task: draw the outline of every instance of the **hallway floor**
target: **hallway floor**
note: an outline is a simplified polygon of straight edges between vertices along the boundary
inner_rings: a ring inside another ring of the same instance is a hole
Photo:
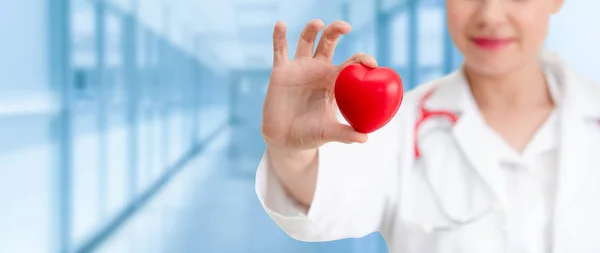
[[[332,253],[341,252],[380,253],[386,250],[376,250],[382,243],[380,236],[375,234],[366,238],[325,243],[303,243],[290,238],[270,219],[262,209],[254,191],[254,173],[264,147],[244,148],[245,152],[237,152],[235,143],[230,140],[236,139],[238,143],[263,143],[255,140],[241,140],[239,136],[256,136],[256,130],[250,135],[248,130],[233,130],[229,128],[220,133],[202,153],[188,164],[165,188],[107,241],[97,252],[102,253],[257,253],[294,253],[323,252]],[[259,152],[249,153],[250,150]]]

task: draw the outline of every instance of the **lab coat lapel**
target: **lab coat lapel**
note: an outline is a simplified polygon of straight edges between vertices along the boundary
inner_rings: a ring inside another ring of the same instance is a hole
[[[500,164],[495,156],[497,153],[494,139],[492,139],[487,127],[479,114],[478,110],[472,109],[464,112],[454,129],[454,133],[456,140],[466,159],[470,162],[472,167],[490,188],[491,192],[496,198],[497,204],[504,206],[508,204],[505,192],[503,179],[501,172]]]
[[[482,118],[478,110],[473,98],[465,76],[463,70],[460,69],[442,81],[437,90],[426,105],[429,109],[436,110],[448,110],[452,111],[458,115],[459,119],[452,131],[454,138],[463,157],[481,178],[485,184],[489,185],[490,192],[496,199],[496,204],[503,205],[507,204],[501,173],[500,166],[497,160],[494,156],[495,153],[494,146],[489,143],[494,143]]]
[[[593,252],[600,252],[600,243],[598,231],[600,224],[600,153],[600,103],[598,87],[579,78],[558,59],[554,58],[549,60],[554,73],[558,83],[562,84],[564,95],[559,103],[560,121],[560,147],[558,181],[555,210],[554,237],[554,252],[561,253],[567,253],[576,252],[580,253]]]

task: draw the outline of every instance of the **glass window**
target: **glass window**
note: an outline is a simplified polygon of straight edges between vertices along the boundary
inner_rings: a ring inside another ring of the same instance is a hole
[[[355,31],[362,29],[369,24],[372,24],[375,19],[375,15],[376,11],[375,8],[375,4],[376,0],[360,0],[358,1],[351,1],[349,8],[349,17],[350,23]]]
[[[444,63],[444,25],[445,23],[443,19],[444,15],[443,9],[435,7],[427,6],[427,7],[418,7],[418,45],[419,43],[418,60],[419,66],[437,66],[442,67]]]
[[[409,22],[408,17],[405,13],[401,13],[395,16],[391,20],[391,35],[390,37],[391,41],[390,46],[392,51],[391,64],[396,67],[406,67],[409,62]]]
[[[71,54],[72,74],[73,78],[71,103],[72,107],[71,122],[72,153],[71,157],[72,169],[71,201],[72,207],[72,241],[76,243],[84,240],[100,224],[103,207],[101,203],[102,176],[101,159],[101,133],[99,125],[100,94],[97,69],[98,65],[97,44],[98,38],[96,8],[92,1],[82,0],[72,1],[71,16]]]
[[[137,191],[141,192],[149,186],[152,181],[151,173],[152,163],[152,136],[151,132],[152,128],[152,108],[151,75],[152,71],[150,61],[151,50],[150,45],[150,34],[143,28],[139,27],[137,30],[137,42],[136,53],[138,57],[138,62],[137,69],[138,73],[137,78],[137,94],[134,95],[137,97],[137,140],[137,153],[138,157],[137,162]]]
[[[105,151],[106,157],[106,177],[107,183],[105,188],[107,200],[107,208],[109,212],[109,217],[120,211],[127,203],[129,192],[129,166],[130,152],[128,128],[127,109],[128,96],[124,62],[125,53],[124,49],[123,22],[122,17],[107,11],[105,21],[105,37],[103,37],[105,61],[102,80],[104,97],[103,95],[104,105],[103,116],[106,123],[105,137],[106,141]]]

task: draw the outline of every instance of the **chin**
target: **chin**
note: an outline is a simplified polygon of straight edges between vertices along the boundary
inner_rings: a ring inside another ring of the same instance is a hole
[[[471,71],[481,75],[501,75],[505,73],[507,73],[514,69],[516,69],[511,66],[506,65],[508,64],[484,64],[469,62],[465,62],[465,66],[469,72],[470,71]]]
[[[521,66],[520,62],[517,57],[511,56],[513,57],[501,56],[498,55],[494,56],[490,56],[484,57],[480,56],[476,57],[465,57],[464,65],[469,71],[473,71],[479,74],[484,75],[502,75],[508,73],[517,69]]]

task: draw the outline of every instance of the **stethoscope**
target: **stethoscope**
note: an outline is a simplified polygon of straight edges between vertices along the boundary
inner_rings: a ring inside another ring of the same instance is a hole
[[[421,158],[421,154],[418,143],[418,131],[425,121],[433,117],[441,117],[446,118],[454,125],[456,124],[459,118],[456,113],[446,110],[430,110],[425,107],[425,103],[437,89],[431,89],[424,94],[419,100],[418,105],[419,117],[418,117],[414,127],[414,144],[415,160]],[[479,220],[489,213],[501,208],[497,201],[494,203],[476,214],[467,218],[454,217],[445,211],[445,216],[453,223],[442,227],[437,227],[435,231],[449,231],[457,228],[461,226],[475,222]],[[437,199],[438,203],[442,203],[437,194],[434,194]]]
[[[418,108],[420,115],[415,124],[414,129],[414,145],[415,159],[420,159],[421,155],[418,144],[418,136],[419,130],[422,124],[427,120],[433,117],[439,116],[444,117],[450,120],[453,125],[458,121],[458,116],[454,113],[449,111],[443,110],[428,110],[425,106],[425,102],[429,99],[436,89],[431,89],[422,96],[418,104]]]

